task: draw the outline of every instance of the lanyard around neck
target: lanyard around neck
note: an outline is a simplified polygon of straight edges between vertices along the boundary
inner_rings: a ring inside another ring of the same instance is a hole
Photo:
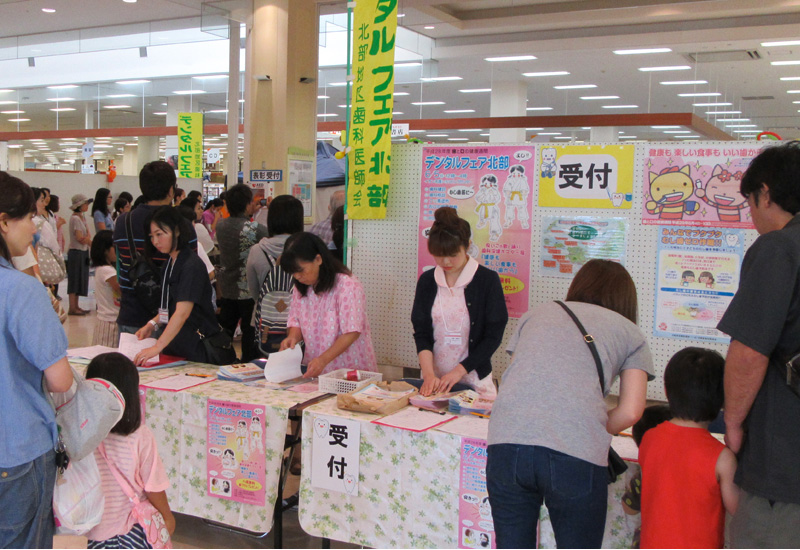
[[[162,283],[161,309],[168,309],[169,291],[169,281],[173,272],[175,263],[170,255],[167,265],[164,270],[164,277]],[[169,274],[167,272],[169,268]]]

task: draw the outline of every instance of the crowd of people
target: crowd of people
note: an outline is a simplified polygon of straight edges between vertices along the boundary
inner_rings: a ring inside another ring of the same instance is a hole
[[[641,472],[632,478],[622,504],[629,513],[641,513],[640,547],[723,547],[726,512],[732,515],[729,543],[733,547],[793,547],[800,541],[800,384],[790,361],[799,352],[800,314],[800,143],[793,142],[765,149],[745,172],[740,185],[760,237],[746,252],[738,290],[718,327],[732,338],[727,356],[696,346],[679,351],[666,365],[664,380],[668,404],[646,409],[647,384],[654,379],[653,357],[639,323],[635,282],[620,263],[590,259],[575,276],[563,301],[538,304],[518,321],[506,349],[512,359],[497,388],[492,375],[492,356],[499,349],[509,317],[499,276],[470,257],[471,227],[452,207],[437,209],[427,244],[436,266],[420,275],[410,309],[421,379],[411,380],[424,396],[468,389],[495,401],[489,425],[486,481],[498,548],[535,548],[540,506],[547,505],[558,547],[600,547],[606,525],[611,436],[631,427],[640,452]],[[260,203],[248,186],[239,183],[202,207],[199,194],[180,191],[171,165],[155,160],[140,170],[140,198],[99,189],[93,200],[79,193],[71,198],[66,267],[58,197],[0,171],[0,442],[0,547],[50,547],[53,534],[52,500],[57,432],[54,414],[45,392],[64,392],[74,378],[66,358],[67,340],[58,315],[57,266],[68,280],[69,315],[84,315],[77,298],[88,294],[90,267],[94,266],[97,310],[94,343],[115,347],[121,332],[156,340],[131,361],[119,354],[101,355],[90,364],[87,375],[108,378],[127,396],[125,415],[97,452],[108,506],[101,523],[89,535],[90,547],[146,547],[148,534],[130,516],[130,504],[115,479],[120,473],[145,495],[171,533],[176,525],[164,492],[168,484],[153,435],[142,422],[136,366],[162,353],[204,363],[232,362],[231,340],[239,327],[243,361],[302,345],[305,378],[343,368],[377,371],[363,286],[342,261],[342,194],[333,194],[327,219],[304,232],[302,203],[288,194]],[[708,425],[724,414],[725,445],[710,434]],[[608,408],[606,398],[616,379],[620,390],[615,406]],[[94,238],[84,215],[91,204]]]

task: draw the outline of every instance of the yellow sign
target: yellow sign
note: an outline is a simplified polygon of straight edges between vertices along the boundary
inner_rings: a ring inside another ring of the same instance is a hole
[[[354,22],[353,73],[349,137],[346,144],[348,149],[347,219],[385,219],[390,178],[391,138],[394,77],[393,73],[395,38],[397,23],[397,0],[359,0],[356,4]]]
[[[178,136],[178,178],[202,178],[203,168],[203,113],[179,113],[177,130]]]
[[[538,170],[539,206],[550,207],[622,209],[630,209],[632,205],[634,170],[634,145],[596,145],[592,146],[572,145],[555,145],[543,144],[538,147]]]

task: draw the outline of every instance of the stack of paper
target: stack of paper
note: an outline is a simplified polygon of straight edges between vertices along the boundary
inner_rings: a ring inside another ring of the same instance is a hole
[[[295,349],[289,348],[283,351],[271,353],[263,372],[264,377],[268,382],[279,383],[298,378],[302,376],[301,365],[302,356],[303,356],[300,346],[295,346]]]
[[[409,403],[414,406],[434,411],[444,410],[448,409],[450,398],[455,397],[459,392],[451,392],[445,393],[435,394],[425,397],[418,394],[413,396],[409,399]]]
[[[487,415],[490,414],[494,401],[493,399],[486,399],[476,392],[472,390],[466,390],[449,399],[449,404],[448,409],[451,413],[460,414],[466,414],[475,413]]]
[[[263,369],[254,363],[247,363],[243,364],[237,364],[222,366],[219,369],[217,376],[218,380],[223,380],[241,382],[248,382],[254,380],[262,379],[264,375]]]

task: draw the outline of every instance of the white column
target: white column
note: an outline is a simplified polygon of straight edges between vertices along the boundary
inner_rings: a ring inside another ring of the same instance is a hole
[[[23,148],[15,148],[13,149],[9,149],[8,160],[8,171],[24,171],[24,155]]]
[[[500,81],[492,83],[490,117],[521,116],[526,116],[527,94],[527,83],[520,81]],[[490,143],[521,143],[525,141],[525,128],[509,128],[507,129],[490,129]]]
[[[94,111],[96,103],[88,101],[84,103],[85,129],[93,129],[95,126],[95,120]]]
[[[590,142],[619,142],[619,128],[614,126],[610,126],[608,127],[592,127],[590,131]]]
[[[0,171],[9,171],[9,150],[7,141],[0,141]]]
[[[138,145],[126,145],[123,149],[122,161],[119,167],[119,175],[134,176],[138,175]]]
[[[152,136],[139,136],[136,157],[136,162],[133,175],[137,175],[143,166],[149,162],[156,160],[159,160],[159,141],[158,137]],[[177,149],[177,144],[175,146]]]
[[[225,163],[224,172],[227,176],[228,187],[235,185],[238,179],[238,158],[240,106],[239,100],[240,92],[240,49],[241,37],[240,33],[241,25],[238,21],[230,20],[229,25],[229,67],[228,90],[228,114],[227,118],[228,124],[227,153],[225,157]]]

